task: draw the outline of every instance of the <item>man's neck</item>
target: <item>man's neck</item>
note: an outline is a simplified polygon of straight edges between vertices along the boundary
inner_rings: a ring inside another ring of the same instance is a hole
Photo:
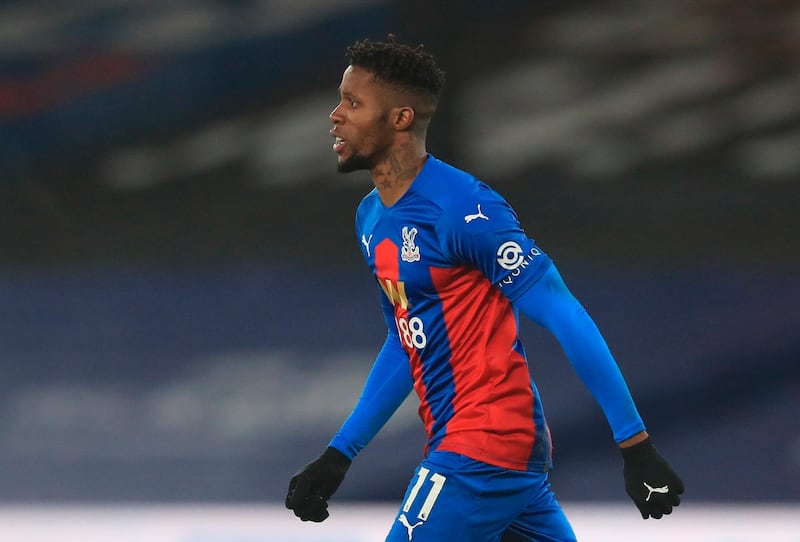
[[[395,204],[406,193],[410,186],[421,170],[427,158],[427,154],[424,147],[419,147],[409,142],[398,146],[391,149],[386,159],[374,167],[370,172],[373,181],[377,189],[382,202],[387,207]]]

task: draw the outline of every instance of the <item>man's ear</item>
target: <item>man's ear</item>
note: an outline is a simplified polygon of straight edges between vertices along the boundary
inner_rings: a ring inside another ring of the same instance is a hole
[[[410,129],[414,122],[415,116],[415,111],[411,106],[396,107],[393,112],[393,124],[395,129],[399,131],[404,131]]]

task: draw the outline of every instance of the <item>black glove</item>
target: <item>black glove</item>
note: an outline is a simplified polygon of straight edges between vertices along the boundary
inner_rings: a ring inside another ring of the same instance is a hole
[[[328,447],[324,453],[316,460],[303,467],[291,478],[285,504],[288,509],[292,509],[297,517],[304,521],[323,522],[329,515],[327,508],[327,502],[342,482],[351,463],[350,459],[333,447]]]
[[[623,471],[626,490],[645,519],[651,516],[655,519],[659,519],[664,515],[671,514],[673,507],[680,505],[680,496],[684,491],[684,485],[682,481],[665,459],[661,456],[654,446],[649,436],[647,439],[630,447],[620,449],[624,460],[624,467]]]

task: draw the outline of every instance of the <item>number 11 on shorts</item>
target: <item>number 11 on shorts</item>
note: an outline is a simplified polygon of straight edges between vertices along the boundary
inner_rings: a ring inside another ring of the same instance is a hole
[[[446,480],[446,477],[437,473],[433,473],[430,477],[432,485],[417,516],[418,519],[426,521],[441,491]],[[412,488],[403,506],[402,511],[408,513],[420,490],[428,478],[430,470],[422,466],[418,472],[416,483]]]

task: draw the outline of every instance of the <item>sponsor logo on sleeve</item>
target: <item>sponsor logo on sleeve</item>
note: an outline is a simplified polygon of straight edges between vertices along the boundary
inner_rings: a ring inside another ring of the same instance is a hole
[[[535,257],[541,255],[541,251],[535,246],[526,254],[518,243],[511,241],[507,241],[500,245],[497,251],[497,263],[504,269],[511,271],[504,279],[497,283],[497,286],[501,288],[512,284],[516,277],[520,276],[524,269],[528,267]]]
[[[500,246],[497,251],[497,261],[500,266],[508,270],[514,270],[524,263],[523,251],[519,244],[513,241],[507,241]]]

